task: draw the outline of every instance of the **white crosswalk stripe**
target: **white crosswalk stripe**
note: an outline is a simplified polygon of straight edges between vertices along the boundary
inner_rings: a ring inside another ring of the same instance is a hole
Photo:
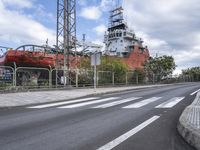
[[[171,99],[155,107],[156,108],[171,108],[177,104],[186,97],[175,97]]]
[[[57,102],[48,104],[44,104],[27,107],[25,108],[34,109],[38,109],[54,107],[59,108],[76,108],[89,105],[96,104],[98,105],[95,106],[89,107],[93,109],[102,108],[102,109],[111,107],[126,103],[136,101],[134,100],[138,100],[138,102],[135,102],[129,105],[122,107],[123,109],[140,108],[144,106],[154,102],[162,98],[163,97],[151,97],[146,99],[141,99],[142,97],[132,97],[128,98],[112,97],[105,98],[95,97],[91,97],[89,98],[85,98],[74,100],[65,101],[61,102]],[[185,98],[186,97],[173,97],[167,101],[156,106],[155,108],[172,108]],[[99,104],[99,106],[98,103],[102,103],[104,104]],[[141,100],[139,100],[140,98]]]
[[[151,97],[153,98],[146,99],[136,103],[123,107],[124,108],[139,108],[144,106],[148,104],[156,101],[162,98],[163,97]]]
[[[35,106],[27,107],[28,108],[37,108],[38,109],[51,107],[56,106],[70,104],[78,102],[82,102],[89,101],[97,99],[99,99],[99,97],[93,97],[89,98],[86,98],[75,100],[60,102],[48,104],[39,105]]]
[[[142,98],[140,97],[132,97],[134,98],[129,98],[117,101],[108,103],[93,107],[91,108],[106,108],[118,105],[128,102],[129,102]]]
[[[89,102],[85,102],[77,104],[70,105],[58,107],[56,108],[75,108],[89,105],[99,103],[113,100],[118,99],[120,98],[118,97],[109,97],[111,98],[106,98],[94,101]]]

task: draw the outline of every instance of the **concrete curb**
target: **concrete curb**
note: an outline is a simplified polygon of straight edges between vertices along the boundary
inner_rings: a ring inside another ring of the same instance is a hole
[[[146,86],[132,86],[134,87],[129,86],[125,87],[105,88],[99,88],[94,91],[94,89],[80,89],[72,90],[70,89],[66,90],[46,91],[34,92],[30,92],[14,93],[0,94],[0,109],[5,109],[13,107],[27,106],[35,104],[40,104],[56,102],[62,101],[71,100],[79,98],[83,98],[89,96],[96,96],[104,94],[117,93],[125,91],[129,92],[130,91],[135,90],[139,90],[149,88],[153,88],[166,86],[168,85],[150,85]],[[60,94],[61,96],[61,97],[59,96]]]
[[[200,150],[200,93],[198,93],[193,103],[184,110],[180,118],[178,123],[177,128],[182,137],[190,144],[196,148],[198,150]]]

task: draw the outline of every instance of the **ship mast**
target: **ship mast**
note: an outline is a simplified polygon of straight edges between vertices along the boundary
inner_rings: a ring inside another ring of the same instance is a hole
[[[121,6],[114,9],[115,10],[110,11],[109,26],[108,31],[112,31],[118,29],[125,29],[125,25],[123,15],[123,9]]]

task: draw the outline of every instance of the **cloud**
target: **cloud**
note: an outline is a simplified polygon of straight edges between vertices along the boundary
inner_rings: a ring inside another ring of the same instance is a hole
[[[116,3],[116,1],[108,0],[101,0],[100,7],[102,11],[108,11],[112,9]]]
[[[11,45],[31,44],[44,44],[47,38],[49,39],[49,43],[51,44],[55,44],[55,33],[53,30],[49,29],[40,23],[36,21],[31,17],[33,16],[27,15],[25,14],[20,11],[7,9],[6,5],[10,4],[8,0],[5,1],[7,2],[3,2],[6,0],[0,2],[0,41],[3,41],[11,43]],[[24,7],[27,6],[28,8],[28,4],[24,3],[28,1],[24,0],[19,3],[16,5],[20,5]],[[14,1],[17,2],[19,1]]]
[[[196,66],[199,66],[200,62],[200,48],[199,50],[200,42],[200,30],[199,26],[200,22],[200,13],[199,15],[200,5],[199,0],[182,1],[182,0],[147,0],[127,0],[123,2],[125,13],[126,22],[127,20],[129,27],[135,30],[136,34],[141,33],[141,36],[148,45],[150,45],[150,52],[153,52],[154,55],[156,51],[160,54],[166,54],[174,56],[176,62],[179,68],[184,68]]]
[[[78,0],[78,4],[82,6],[86,6],[87,4],[87,0]]]
[[[110,8],[113,8],[116,3],[116,1],[108,0],[101,0],[99,4],[99,5],[90,6],[86,6],[86,4],[87,4],[85,0],[78,0],[80,1],[80,5],[84,6],[81,11],[80,17],[81,16],[87,19],[93,20],[97,20],[101,18],[103,13],[108,11],[112,9]]]
[[[105,49],[105,43],[104,45],[101,38],[97,38],[94,40],[92,40],[92,43],[102,46],[103,47],[99,50],[104,51]]]
[[[7,5],[21,8],[31,8],[33,5],[31,1],[29,0],[30,1],[26,0],[2,0],[2,3],[4,3],[6,7]]]
[[[93,20],[97,20],[101,17],[102,13],[99,8],[100,7],[94,6],[88,6],[90,7],[85,7],[81,10],[81,14],[80,15],[85,18],[88,19]]]
[[[43,5],[39,4],[33,8],[35,9],[33,14],[32,15],[33,18],[39,20],[39,21],[48,22],[48,23],[51,22],[55,22],[56,20],[56,16],[55,16],[51,13],[47,12],[45,7]]]
[[[107,28],[104,24],[100,24],[100,25],[94,28],[93,30],[95,31],[98,36],[103,36],[104,35],[106,30],[107,30]]]

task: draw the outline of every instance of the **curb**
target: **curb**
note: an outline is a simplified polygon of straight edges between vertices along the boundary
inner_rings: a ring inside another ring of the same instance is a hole
[[[123,92],[128,92],[144,89],[150,88],[163,87],[167,85],[150,85],[148,86],[142,86],[134,87],[126,89],[121,89],[106,91],[96,91],[95,93],[95,91],[91,93],[87,93],[81,96],[81,95],[76,97],[76,96],[72,98],[73,97],[69,98],[61,99],[56,99],[51,101],[48,103],[52,102],[50,103],[56,102],[60,102],[68,100],[72,99],[71,100],[75,99],[82,98],[90,96],[96,96],[104,94],[109,94]],[[29,106],[35,104],[45,104],[49,102],[46,101],[42,102],[37,102],[25,103],[17,105],[14,104],[11,106],[12,105],[8,106],[10,105],[6,106],[1,106],[0,104],[0,109],[12,108],[13,107]],[[63,91],[62,89],[61,91]]]
[[[199,116],[200,112],[200,105],[198,105],[198,103],[200,104],[200,93],[198,93],[193,103],[185,109],[179,119],[179,121],[177,127],[178,131],[183,138],[191,145],[193,146],[198,150],[200,150],[200,120]]]
[[[16,89],[12,88],[9,90],[0,90],[0,95],[3,94],[17,93],[32,92],[48,91],[62,91],[67,90],[82,89],[93,89],[93,86],[89,86],[87,87],[73,87],[57,88],[44,88],[28,89],[19,89],[21,88]],[[142,85],[144,84],[138,85],[122,85],[108,86],[104,87],[106,86],[98,86],[98,88],[108,88],[123,87],[128,87],[135,86],[133,87],[146,86],[156,86],[154,87],[161,86],[174,85],[185,84],[183,83],[171,83],[169,84],[150,84],[144,85],[146,84]]]

